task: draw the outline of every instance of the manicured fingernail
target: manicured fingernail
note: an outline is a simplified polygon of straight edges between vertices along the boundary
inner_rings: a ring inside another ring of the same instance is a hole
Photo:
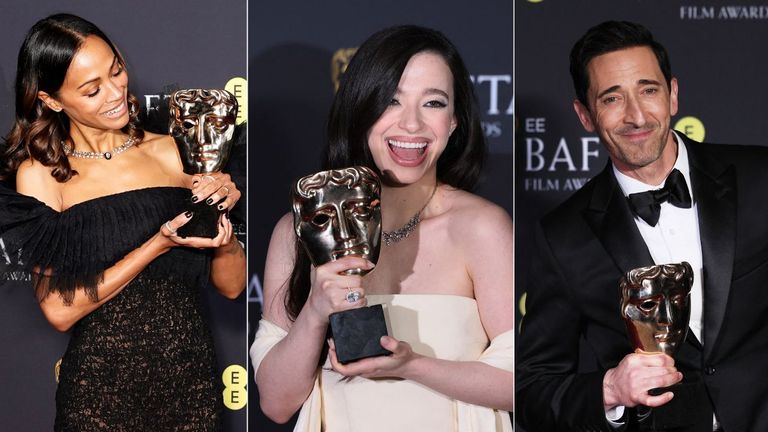
[[[194,182],[193,180],[192,186],[195,187],[199,182],[199,180],[195,180]]]
[[[191,211],[187,211],[183,214],[188,218],[191,218],[193,216],[193,212]]]
[[[198,201],[198,197],[196,196],[192,196],[191,198],[191,202],[195,203],[196,202]]]
[[[224,205],[222,204],[220,204],[217,206],[218,210],[222,210],[224,209]]]
[[[212,198],[208,198],[205,202],[207,203],[205,204],[211,205],[213,203],[213,199]]]

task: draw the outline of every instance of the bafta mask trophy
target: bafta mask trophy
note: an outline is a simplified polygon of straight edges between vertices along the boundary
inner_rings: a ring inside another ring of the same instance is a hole
[[[380,184],[377,174],[365,167],[352,167],[320,172],[300,178],[292,189],[294,224],[295,231],[314,267],[350,255],[360,256],[374,263],[378,260],[381,242]],[[343,364],[364,358],[390,354],[379,345],[381,336],[388,335],[381,304],[331,314],[329,318],[338,360]],[[359,292],[350,289],[346,298],[351,304],[359,300]],[[368,271],[363,269],[349,269],[344,273],[364,275]]]
[[[690,292],[693,282],[693,272],[691,267],[686,261],[678,264],[657,265],[633,269],[626,273],[620,282],[621,299],[621,314],[626,324],[633,347],[647,353],[663,353],[673,357],[686,339],[689,326],[690,310]],[[712,414],[701,409],[709,404],[701,383],[684,378],[684,382],[680,382],[669,387],[651,389],[648,393],[652,395],[659,395],[671,390],[676,396],[669,403],[655,408],[646,425],[640,425],[640,430],[667,430],[666,428],[688,427],[701,424],[704,429],[693,428],[684,430],[704,430],[711,427]]]
[[[237,108],[237,102],[234,96],[225,90],[213,89],[188,89],[176,91],[169,99],[170,117],[169,132],[177,144],[185,173],[190,175],[201,174],[205,175],[220,171],[228,159],[233,141]],[[178,229],[177,234],[182,237],[201,237],[214,238],[218,232],[218,218],[220,213],[215,204],[209,205],[204,202],[190,204],[188,210],[193,211],[193,217],[189,222]]]
[[[690,292],[693,282],[693,272],[691,267],[686,261],[679,264],[666,264],[639,268],[629,271],[620,281],[622,297],[621,312],[634,347],[645,352],[662,352],[672,357],[687,335],[690,313]]]

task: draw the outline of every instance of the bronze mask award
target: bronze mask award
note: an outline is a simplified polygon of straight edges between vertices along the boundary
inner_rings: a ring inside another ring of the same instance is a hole
[[[673,357],[685,342],[689,328],[690,310],[690,293],[693,282],[693,271],[689,263],[683,262],[678,264],[666,264],[637,268],[629,271],[620,279],[621,301],[621,315],[626,325],[633,348],[649,353],[663,353]],[[671,390],[676,396],[666,404],[652,409],[653,413],[649,421],[650,425],[639,428],[643,430],[665,430],[669,428],[688,427],[699,424],[703,429],[694,428],[685,430],[712,430],[712,414],[702,381],[693,374],[684,374],[684,380],[669,387],[651,389],[648,393],[652,395],[659,395]]]
[[[352,167],[320,172],[300,178],[292,188],[293,215],[295,231],[314,267],[350,255],[360,256],[375,264],[378,260],[381,243],[380,180],[373,171],[365,167]],[[391,354],[380,345],[380,337],[388,334],[382,306],[376,305],[334,313],[329,316],[331,333],[334,340],[338,361],[343,364],[364,358]],[[358,300],[359,292],[349,290],[346,300],[352,303]],[[365,275],[368,270],[360,269],[349,269],[344,273]]]
[[[678,348],[686,338],[688,330],[690,314],[690,292],[693,282],[693,272],[691,267],[686,261],[679,264],[669,264],[649,266],[631,270],[619,281],[622,295],[621,313],[626,325],[634,348],[647,352],[661,352],[673,357]]]
[[[176,142],[181,158],[184,172],[189,175],[200,174],[205,175],[220,171],[227,161],[232,147],[237,109],[237,102],[234,96],[225,90],[215,89],[188,89],[176,91],[169,99],[170,117],[169,132]],[[197,237],[214,238],[218,232],[218,218],[221,212],[217,208],[217,203],[209,205],[202,201],[188,206],[188,210],[193,212],[192,219],[176,231],[180,237]]]

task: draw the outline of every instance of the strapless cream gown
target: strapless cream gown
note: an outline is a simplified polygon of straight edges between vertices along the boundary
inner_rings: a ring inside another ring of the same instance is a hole
[[[294,432],[512,432],[510,413],[457,401],[412,381],[400,379],[368,379],[360,377],[346,378],[331,369],[330,360],[326,361],[317,376],[312,391],[302,407]],[[368,295],[368,305],[383,304],[390,334],[397,339],[409,343],[415,352],[435,358],[456,361],[479,361],[504,370],[513,372],[513,328],[497,336],[490,344],[481,322],[476,301],[470,298],[452,295]],[[287,332],[275,324],[262,319],[250,352],[255,372],[271,348],[286,336]],[[512,393],[513,388],[499,388],[493,391]]]
[[[413,381],[398,379],[368,379],[360,377],[346,378],[331,369],[330,361],[327,360],[319,375],[319,386],[323,411],[322,420],[324,431],[332,432],[425,431],[446,432],[468,430],[460,426],[459,410],[470,406],[452,399]],[[489,341],[482,325],[475,299],[452,295],[368,295],[368,305],[383,304],[390,335],[399,340],[408,342],[416,353],[435,358],[456,361],[477,361],[489,345]],[[486,423],[483,432],[512,430],[508,413],[479,407],[474,408],[486,411],[487,419],[493,418],[493,424]],[[513,389],[501,389],[497,391],[511,393]]]

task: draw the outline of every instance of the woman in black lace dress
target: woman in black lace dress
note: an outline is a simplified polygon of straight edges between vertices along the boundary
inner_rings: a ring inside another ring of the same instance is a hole
[[[138,104],[129,91],[124,59],[107,37],[94,25],[78,17],[61,13],[39,21],[29,32],[19,52],[16,86],[16,120],[1,152],[0,179],[15,179],[17,192],[0,189],[0,230],[7,247],[19,248],[22,262],[31,273],[42,311],[56,330],[72,330],[72,337],[61,364],[55,425],[56,431],[216,431],[220,425],[221,392],[217,383],[212,338],[200,310],[200,290],[209,280],[224,296],[235,299],[245,286],[245,257],[225,212],[220,218],[218,235],[214,239],[180,238],[175,231],[191,218],[183,209],[190,195],[227,211],[241,196],[228,175],[194,176],[184,175],[176,146],[171,137],[143,132],[137,125]]]

